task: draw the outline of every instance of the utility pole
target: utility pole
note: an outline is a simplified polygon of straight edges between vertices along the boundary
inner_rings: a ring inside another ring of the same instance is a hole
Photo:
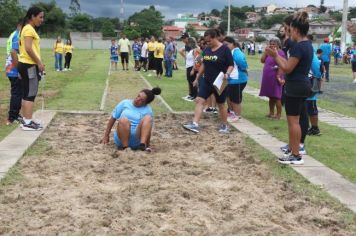
[[[228,21],[227,32],[227,36],[230,36],[230,32],[231,28],[230,30],[231,18],[231,0],[228,0]]]
[[[346,40],[347,26],[347,22],[348,8],[348,0],[344,0],[343,7],[342,27],[341,40],[341,52],[344,53],[346,49]]]
[[[124,25],[124,0],[121,0],[120,15],[120,22],[122,26],[123,29]]]

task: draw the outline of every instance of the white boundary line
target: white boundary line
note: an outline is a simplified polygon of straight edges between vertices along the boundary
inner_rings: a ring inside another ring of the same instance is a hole
[[[102,111],[105,109],[106,99],[108,92],[109,84],[109,80],[111,73],[111,63],[110,61],[109,66],[108,75],[106,79],[106,83],[104,91],[102,96],[101,103],[99,110]]]

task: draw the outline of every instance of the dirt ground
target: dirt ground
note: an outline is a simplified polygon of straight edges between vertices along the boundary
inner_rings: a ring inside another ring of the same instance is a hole
[[[197,136],[182,129],[181,124],[192,117],[172,114],[156,117],[152,144],[155,152],[149,153],[128,150],[122,151],[116,150],[112,140],[110,146],[99,145],[108,117],[103,115],[90,116],[72,115],[58,115],[43,135],[37,148],[44,151],[39,154],[29,154],[21,160],[18,167],[23,175],[23,179],[13,184],[0,187],[0,234],[15,235],[353,235],[352,229],[346,229],[342,222],[340,213],[326,206],[317,206],[304,196],[298,196],[282,181],[272,176],[266,166],[253,156],[244,145],[243,135],[234,130],[228,135],[222,135],[217,132],[215,118],[206,118],[201,121],[205,129]]]

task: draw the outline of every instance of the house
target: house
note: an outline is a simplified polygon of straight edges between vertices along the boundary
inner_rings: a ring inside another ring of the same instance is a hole
[[[314,21],[309,23],[309,33],[313,35],[314,35],[315,40],[322,39],[329,36],[330,34],[334,32],[335,29],[338,24],[334,21]]]
[[[177,39],[181,36],[184,31],[184,28],[182,28],[174,26],[163,26],[163,34],[165,38],[170,37]]]
[[[262,30],[264,31],[260,31],[258,34],[258,36],[266,38],[266,40],[269,40],[276,37],[276,32],[271,30]]]
[[[211,22],[216,22],[217,25],[221,23],[222,20],[221,17],[219,17],[208,15],[202,15],[198,17],[198,20],[200,25],[204,25],[209,26]]]
[[[266,8],[266,14],[269,15],[273,14],[274,12],[277,8],[277,6],[273,4],[269,4],[271,5],[267,5]]]
[[[199,23],[199,21],[197,17],[195,17],[191,14],[178,14],[178,16],[174,21],[174,26],[181,28],[186,28],[187,24],[192,23]]]
[[[189,27],[190,26],[196,31],[199,36],[204,36],[205,30],[206,32],[209,28],[203,25],[201,25],[198,23],[191,23],[187,25]]]
[[[346,41],[346,46],[352,46],[354,43],[351,36],[356,34],[356,24],[351,23],[353,22],[348,22],[347,24]],[[340,25],[336,32],[336,35],[333,35],[333,34],[329,36],[330,41],[340,41],[341,39],[342,28]]]
[[[245,23],[249,24],[253,24],[257,23],[257,21],[261,19],[261,17],[258,13],[254,12],[246,12],[245,14],[247,18],[245,21]]]
[[[308,13],[309,19],[310,20],[315,19],[319,14],[319,8],[315,6],[311,5],[308,5],[307,7],[300,9],[300,11],[304,11]]]
[[[253,30],[250,28],[242,28],[240,29],[236,29],[234,33],[236,38],[242,39],[253,38],[255,37]]]
[[[287,8],[283,7],[284,8],[276,8],[274,12],[274,14],[293,14],[295,12],[294,9]]]

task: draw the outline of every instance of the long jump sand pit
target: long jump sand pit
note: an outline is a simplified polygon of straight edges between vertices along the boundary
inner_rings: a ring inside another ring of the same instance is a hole
[[[152,144],[155,150],[151,153],[116,150],[111,137],[111,142],[107,147],[99,144],[107,121],[108,115],[63,115],[58,115],[42,136],[35,148],[38,152],[29,152],[20,162],[17,167],[24,177],[12,184],[0,186],[0,233],[14,235],[350,235],[355,228],[345,227],[341,213],[331,207],[314,203],[306,197],[296,193],[284,182],[273,176],[267,167],[246,148],[242,134],[234,131],[227,135],[222,135],[217,132],[215,118],[203,118],[202,123],[204,130],[197,136],[182,129],[181,124],[185,121],[190,120],[190,116],[169,114],[156,117]]]

